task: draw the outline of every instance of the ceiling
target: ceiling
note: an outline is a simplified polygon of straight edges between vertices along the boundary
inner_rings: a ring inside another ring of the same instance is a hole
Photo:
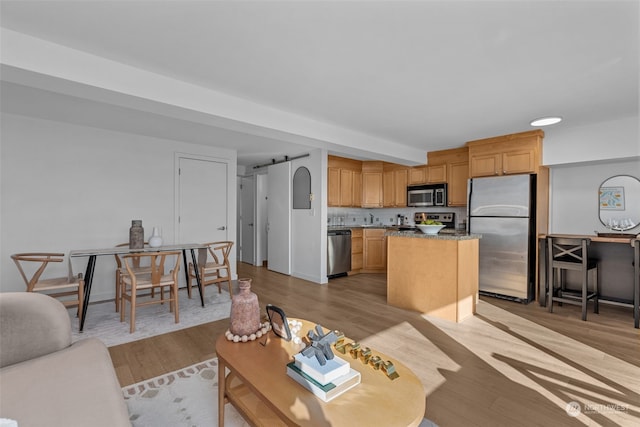
[[[247,103],[280,111],[334,130],[320,134],[308,132],[292,120],[290,128],[268,129],[250,119],[235,119],[232,127],[205,111],[190,111],[164,104],[162,111],[139,107],[143,101],[127,94],[91,96],[89,90],[80,95],[62,88],[67,82],[39,89],[24,83],[28,80],[3,78],[1,107],[4,111],[151,136],[238,149],[238,164],[248,166],[302,153],[315,146],[352,157],[390,159],[400,147],[408,147],[411,154],[461,146],[465,141],[530,130],[529,120],[546,115],[561,115],[564,122],[545,129],[548,134],[557,126],[583,126],[591,123],[638,115],[639,71],[639,1],[534,1],[530,0],[492,1],[173,1],[2,1],[0,5],[2,27],[232,97]],[[351,144],[346,135],[357,135],[375,142],[375,149]],[[397,162],[424,163],[426,158],[399,154]],[[22,71],[4,68],[5,76]]]

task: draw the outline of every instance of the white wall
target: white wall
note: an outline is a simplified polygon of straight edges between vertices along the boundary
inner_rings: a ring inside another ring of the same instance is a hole
[[[311,150],[309,156],[292,161],[291,180],[297,168],[305,166],[309,171],[311,176],[311,190],[314,197],[311,203],[311,209],[292,209],[292,240],[291,244],[292,258],[292,275],[304,279],[318,283],[326,283],[326,241],[327,229],[326,220],[327,214],[326,199],[327,165],[327,154],[325,150]]]
[[[109,131],[19,116],[3,114],[0,144],[0,186],[1,190],[0,249],[0,291],[24,290],[24,284],[9,255],[18,252],[45,251],[66,252],[75,249],[104,248],[128,241],[128,232],[132,219],[141,219],[147,236],[153,226],[162,226],[164,242],[169,244],[175,242],[176,222],[174,211],[174,183],[175,175],[174,154],[178,152],[214,158],[228,163],[228,218],[234,219],[228,224],[228,237],[234,240],[236,233],[236,151]],[[92,301],[114,298],[114,257],[98,257],[92,291]],[[74,272],[84,272],[87,259],[74,260]],[[55,265],[51,272],[66,274],[65,265]],[[235,250],[232,254],[231,264],[235,270]]]
[[[550,233],[582,234],[594,234],[594,231],[603,232],[609,232],[599,220],[598,201],[598,190],[603,181],[614,175],[631,175],[640,179],[640,159],[632,159],[623,161],[614,161],[595,163],[587,163],[572,165],[551,167],[550,222]],[[626,232],[630,233],[640,233],[640,226]],[[635,218],[640,217],[640,212],[636,212]]]
[[[638,116],[611,121],[595,123],[587,126],[572,127],[562,124],[545,129],[543,152],[543,164],[550,167],[550,216],[549,233],[592,234],[596,231],[604,232],[608,231],[599,220],[597,193],[601,183],[610,176],[624,174],[640,177],[640,141]],[[628,232],[640,232],[640,229],[636,228]]]
[[[571,164],[607,160],[640,158],[640,149],[639,120],[637,116],[611,121],[594,123],[590,125],[577,127],[571,126],[570,122],[566,123],[562,122],[545,130],[545,136],[543,146],[543,165],[550,165]]]

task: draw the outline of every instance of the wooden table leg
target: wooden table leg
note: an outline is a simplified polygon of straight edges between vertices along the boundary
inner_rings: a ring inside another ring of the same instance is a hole
[[[224,416],[225,404],[226,382],[226,366],[223,360],[219,358],[218,361],[218,427],[224,427]]]

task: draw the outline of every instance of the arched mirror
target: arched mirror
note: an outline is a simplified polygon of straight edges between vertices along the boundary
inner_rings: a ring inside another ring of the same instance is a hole
[[[309,170],[305,167],[300,167],[294,172],[293,183],[293,209],[311,209],[311,178]]]
[[[626,175],[618,175],[609,178],[602,183],[599,189],[599,218],[603,225],[614,231],[625,231],[640,226],[640,180],[634,176]]]

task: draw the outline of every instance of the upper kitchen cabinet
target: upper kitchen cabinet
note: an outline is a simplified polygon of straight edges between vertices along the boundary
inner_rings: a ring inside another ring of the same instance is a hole
[[[417,166],[409,168],[408,173],[408,185],[417,185],[426,183],[427,175],[426,166]]]
[[[362,176],[361,172],[362,166],[362,162],[333,156],[328,156],[328,207],[360,207],[362,199]]]
[[[383,207],[383,161],[364,161],[362,164],[362,202],[361,206],[367,208],[378,208]]]
[[[540,130],[526,132],[467,142],[466,146],[469,150],[469,177],[477,177],[501,175],[538,173],[542,157],[542,141],[545,133]]]
[[[383,168],[383,207],[407,207],[408,168],[406,167],[389,163],[384,163]]]
[[[429,165],[436,171],[439,165],[445,173],[445,180],[440,182],[447,182],[447,199],[448,206],[467,206],[467,181],[469,177],[469,151],[467,147],[460,148],[429,152],[427,156]]]
[[[408,169],[408,185],[416,185],[438,183],[443,183],[447,181],[447,164],[441,164],[439,165],[430,165],[413,167]]]

